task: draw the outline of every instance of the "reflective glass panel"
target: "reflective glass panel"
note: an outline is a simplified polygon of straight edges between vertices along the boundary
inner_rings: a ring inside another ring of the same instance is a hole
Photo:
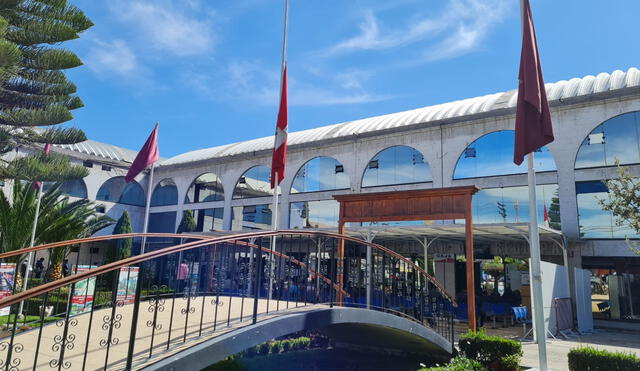
[[[364,173],[362,183],[362,187],[369,187],[386,185],[415,183],[432,181],[432,177],[429,166],[424,160],[423,154],[413,148],[405,146],[395,146],[386,149],[380,152],[370,160]]]
[[[65,181],[61,183],[61,187],[62,193],[68,196],[72,197],[83,198],[87,198],[87,191],[85,183],[82,179],[71,180]],[[43,191],[47,192],[54,183],[55,182],[44,182],[44,187]]]
[[[617,159],[623,164],[631,164],[640,163],[640,129],[638,124],[640,123],[640,112],[632,112],[617,116],[606,121],[593,130],[583,141],[577,155],[575,165],[576,168],[584,168],[615,165]]]
[[[119,200],[122,190],[126,187],[126,183],[124,177],[115,177],[107,180],[100,188],[97,194],[96,199],[101,201],[116,202]]]
[[[337,227],[338,223],[339,205],[338,200],[323,200],[321,201],[316,201],[294,202],[290,203],[290,218],[289,227],[293,229],[316,228],[328,228]]]
[[[148,231],[151,233],[174,233],[176,226],[176,214],[178,214],[174,211],[172,212],[150,213],[149,216],[149,224]]]
[[[169,179],[164,179],[156,185],[155,189],[152,195],[151,202],[151,206],[157,206],[176,205],[178,200],[178,193],[177,188],[173,180]]]
[[[124,177],[116,177],[108,180],[101,186],[97,194],[96,200],[103,201],[114,202],[137,206],[145,206],[145,195],[141,186],[135,181],[127,184]]]
[[[221,180],[218,176],[212,173],[207,173],[200,176],[191,184],[185,197],[185,203],[192,203],[216,201],[224,200],[224,192]]]
[[[316,157],[308,162],[300,168],[295,177],[291,189],[291,193],[312,192],[340,189],[345,189],[349,188],[349,181],[342,164],[336,160],[330,157]]]
[[[237,182],[234,190],[233,199],[252,198],[257,197],[272,196],[273,194],[270,185],[270,175],[271,169],[267,166],[255,166],[244,173]]]
[[[490,188],[481,190],[473,196],[472,209],[473,207],[473,220],[474,224],[520,223],[529,221],[529,207],[528,186],[521,186],[518,187]],[[538,219],[539,225],[546,225],[554,229],[560,230],[560,214],[558,192],[558,184],[536,185],[536,192]],[[547,216],[545,219],[545,209]]]
[[[209,209],[199,209],[193,210],[194,218],[196,221],[196,232],[202,232],[219,231],[223,230],[223,208],[211,208]]]
[[[127,184],[118,202],[122,204],[125,204],[137,206],[145,206],[146,203],[145,198],[145,193],[139,183],[135,182]]]
[[[235,231],[258,230],[267,230],[272,228],[272,215],[271,204],[260,204],[262,205],[238,206],[232,208],[232,230]]]
[[[454,174],[454,179],[458,179],[527,173],[527,163],[526,159],[519,167],[513,163],[514,144],[515,132],[512,130],[505,130],[486,134],[470,144],[467,148],[461,155],[456,166]],[[535,167],[538,172],[556,170],[556,166],[551,154],[546,147],[542,147],[539,151],[534,153]]]
[[[636,238],[640,237],[633,229],[626,225],[619,226],[616,224],[617,218],[609,211],[602,210],[598,200],[603,200],[608,198],[608,190],[605,184],[600,181],[592,181],[590,182],[580,182],[576,183],[576,187],[578,210],[580,237],[586,239],[609,239]]]

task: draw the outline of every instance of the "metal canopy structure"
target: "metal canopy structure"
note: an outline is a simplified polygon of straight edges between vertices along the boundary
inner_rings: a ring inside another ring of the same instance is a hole
[[[417,221],[422,220],[428,220],[432,221],[465,219],[465,255],[467,259],[466,267],[467,281],[469,330],[476,331],[474,266],[472,196],[480,190],[475,186],[454,187],[434,189],[339,195],[333,196],[340,204],[338,233],[345,235],[346,229],[346,223],[353,222]],[[344,239],[339,244],[337,266],[337,276],[338,286],[343,287],[343,281]],[[367,262],[371,261],[371,250],[367,249]],[[367,297],[370,298],[371,282],[367,286]],[[370,271],[367,277],[371,277]]]
[[[357,226],[352,224],[345,227],[345,234],[352,236],[360,236],[365,235],[370,231],[376,232],[376,239],[412,239],[426,237],[430,239],[436,238],[448,240],[461,241],[465,241],[465,224],[421,224],[409,225],[395,224],[377,224]],[[493,241],[497,240],[512,241],[521,241],[528,238],[528,223],[500,223],[498,224],[474,224],[472,227],[474,240],[481,241]],[[541,241],[557,242],[561,242],[563,237],[562,232],[541,226],[539,228]],[[332,231],[335,229],[326,229]]]

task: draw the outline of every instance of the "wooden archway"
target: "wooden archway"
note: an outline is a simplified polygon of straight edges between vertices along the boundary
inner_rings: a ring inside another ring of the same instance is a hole
[[[345,234],[345,223],[352,222],[369,222],[465,219],[466,262],[469,329],[476,331],[476,326],[473,237],[472,196],[480,190],[475,186],[457,187],[422,190],[399,191],[359,194],[337,195],[333,197],[340,203],[339,224],[339,234]],[[338,286],[342,287],[344,283],[344,240],[341,240],[338,248],[337,277]]]

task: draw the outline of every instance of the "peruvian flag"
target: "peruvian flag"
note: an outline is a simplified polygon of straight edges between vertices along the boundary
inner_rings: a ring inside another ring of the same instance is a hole
[[[136,176],[146,168],[159,160],[159,152],[157,142],[158,123],[156,123],[155,127],[151,134],[142,148],[137,155],[132,164],[125,178],[127,183],[133,181]]]
[[[285,170],[287,143],[288,118],[287,95],[287,69],[286,64],[283,68],[280,103],[277,121],[271,171],[271,188],[273,189],[282,182],[284,178]]]
[[[550,227],[550,222],[549,218],[548,211],[546,204],[544,204],[543,213],[543,218],[544,226],[546,227]]]
[[[524,156],[553,141],[554,137],[550,112],[547,99],[534,25],[529,0],[524,0],[523,7],[523,34],[519,78],[519,82],[515,128],[514,163],[519,165],[524,161]]]

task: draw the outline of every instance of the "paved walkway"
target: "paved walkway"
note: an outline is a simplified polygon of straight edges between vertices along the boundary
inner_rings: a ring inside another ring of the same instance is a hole
[[[603,330],[601,329],[589,334],[574,336],[567,340],[561,338],[555,339],[547,339],[547,350],[548,366],[551,371],[563,371],[568,370],[568,354],[571,349],[581,346],[590,346],[611,351],[620,351],[634,353],[640,357],[640,334],[615,330]],[[532,369],[537,369],[539,365],[537,344],[530,341],[523,341],[523,350],[524,354],[522,359],[521,366]],[[519,340],[523,334],[523,330],[520,325],[492,328],[490,323],[485,329],[488,334]],[[456,337],[456,342],[461,334],[467,333],[466,323],[456,323],[455,327]]]
[[[580,336],[573,337],[568,340],[551,340],[547,342],[547,350],[548,366],[550,370],[557,371],[561,371],[568,370],[568,354],[570,350],[577,347],[589,345],[601,349],[612,351],[620,351],[634,353],[640,357],[640,334],[636,333],[629,333],[606,330],[596,330],[594,333]],[[524,357],[521,365],[527,367],[534,368],[538,368],[538,345],[532,342],[523,344]]]
[[[115,307],[113,326],[111,327],[112,308],[95,310],[92,316],[88,313],[72,317],[69,322],[67,340],[62,350],[62,342],[64,331],[64,321],[43,326],[37,358],[36,354],[40,329],[36,329],[17,334],[14,340],[14,351],[11,362],[16,371],[34,369],[34,362],[36,370],[57,369],[63,351],[62,369],[79,370],[124,370],[129,344],[133,314],[133,304]],[[156,361],[183,349],[213,337],[252,323],[253,298],[220,297],[217,306],[214,296],[193,298],[190,302],[185,298],[179,297],[174,300],[168,298],[159,305],[156,313],[154,302],[148,301],[141,302],[136,336],[134,355],[134,369],[138,369],[151,360]],[[261,315],[259,320],[296,311],[313,309],[320,306],[300,303],[290,302],[288,311],[286,302],[269,301],[269,314],[266,314],[267,299],[260,299],[258,305],[258,311]],[[0,339],[0,360],[6,361],[9,338]],[[157,314],[155,330],[153,324],[154,314]],[[153,340],[153,352],[149,358]],[[86,349],[87,357],[83,357]],[[216,320],[214,332],[214,317]]]

